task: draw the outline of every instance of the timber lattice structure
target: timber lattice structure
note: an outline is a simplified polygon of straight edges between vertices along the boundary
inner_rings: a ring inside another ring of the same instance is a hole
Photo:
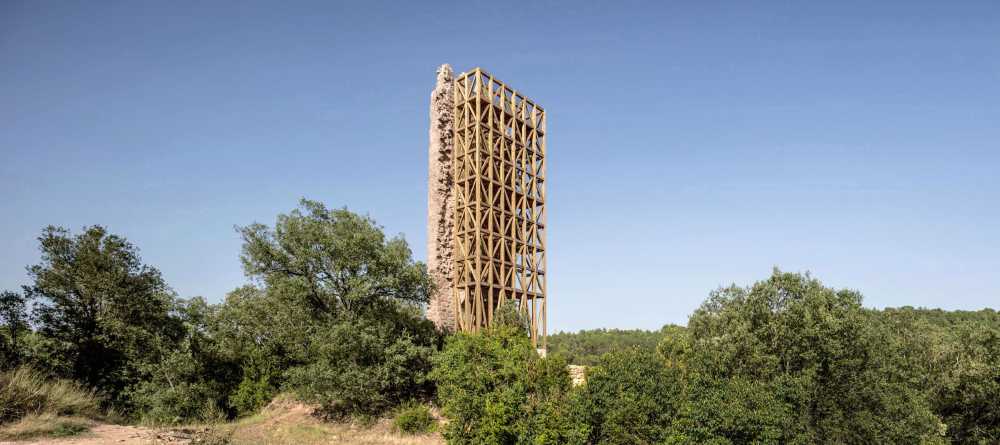
[[[545,185],[546,117],[544,109],[480,68],[476,68],[455,78],[453,86],[454,113],[453,122],[454,151],[452,159],[453,173],[453,274],[451,304],[456,329],[464,331],[476,331],[491,324],[496,309],[505,304],[516,304],[519,311],[527,317],[531,339],[535,347],[546,348],[547,324],[545,225]]]

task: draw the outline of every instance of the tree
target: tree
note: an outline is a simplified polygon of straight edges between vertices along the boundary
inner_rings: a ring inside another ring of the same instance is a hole
[[[548,341],[549,351],[563,354],[571,364],[591,366],[595,365],[605,353],[637,347],[647,351],[654,351],[663,334],[676,326],[667,325],[660,331],[605,329],[583,330],[573,333],[560,332],[549,336]]]
[[[780,402],[789,404],[793,418],[786,429],[787,442],[810,443],[927,443],[941,440],[943,426],[921,393],[890,368],[880,346],[880,333],[861,305],[861,295],[854,291],[829,289],[808,275],[776,272],[771,277],[748,288],[730,287],[715,292],[690,318],[688,327],[692,342],[686,371],[704,379],[736,379],[774,389]]]
[[[793,417],[790,412],[791,407],[776,396],[777,391],[768,384],[737,377],[726,379],[714,379],[695,376],[683,384],[683,396],[671,425],[667,444],[776,444],[795,443],[796,436],[788,424]]]
[[[328,210],[322,203],[302,199],[299,208],[279,216],[273,228],[257,223],[238,229],[244,241],[241,258],[246,274],[263,286],[244,288],[233,293],[220,313],[220,340],[242,351],[244,378],[239,400],[259,400],[252,394],[265,394],[281,383],[309,400],[321,403],[326,414],[336,418],[351,415],[373,416],[412,398],[427,398],[433,389],[425,376],[430,369],[430,354],[440,346],[439,334],[421,314],[421,305],[428,301],[430,282],[423,264],[414,261],[408,245],[402,237],[388,238],[374,221],[343,209]]]
[[[21,294],[10,291],[5,291],[0,294],[0,326],[4,331],[0,336],[0,371],[16,367],[23,359],[22,348],[18,341],[24,331],[28,330],[26,304],[25,298]]]
[[[35,308],[40,334],[49,341],[54,372],[73,378],[107,393],[115,403],[126,387],[141,380],[139,372],[141,365],[158,361],[165,346],[175,342],[181,331],[180,323],[169,314],[173,297],[157,268],[142,263],[137,248],[122,237],[109,233],[101,226],[86,227],[81,234],[73,235],[66,229],[48,226],[40,236],[41,262],[27,269],[34,283],[26,288],[29,296],[37,302]]]
[[[343,209],[328,210],[322,203],[303,199],[299,209],[278,216],[274,230],[262,224],[253,224],[238,229],[244,241],[241,257],[245,272],[251,277],[262,281],[269,289],[308,307],[315,318],[336,317],[343,313],[358,315],[376,313],[391,302],[422,304],[428,302],[430,282],[424,264],[413,261],[407,243],[400,237],[388,239],[374,221]]]
[[[285,372],[290,368],[308,363],[314,359],[309,350],[311,344],[324,324],[312,318],[309,310],[301,305],[292,304],[272,292],[252,286],[243,286],[232,291],[214,313],[211,333],[219,351],[240,367],[240,374],[237,390],[229,396],[229,405],[240,414],[248,414],[268,403],[285,381]]]
[[[443,350],[434,357],[434,369],[431,374],[438,387],[438,400],[449,421],[443,433],[450,444],[490,444],[494,445],[533,444],[586,444],[588,429],[584,419],[574,415],[570,382],[565,360],[556,355],[540,359],[524,329],[513,316],[504,318],[514,323],[498,323],[480,333],[457,333],[449,337]]]
[[[921,391],[929,401],[933,410],[947,426],[947,436],[952,443],[965,444],[1000,443],[1000,314],[990,309],[975,312],[963,311],[946,311],[905,307],[871,312],[872,321],[881,327],[885,359],[894,369],[895,373],[904,377],[912,387]]]
[[[667,438],[672,420],[676,412],[683,390],[678,369],[667,368],[658,356],[645,348],[633,347],[604,354],[599,360],[597,365],[588,370],[586,384],[579,399],[578,412],[587,419],[590,426],[590,442],[594,444],[622,445],[646,443],[650,444],[661,443]]]
[[[229,403],[230,396],[240,381],[240,365],[229,352],[221,348],[215,334],[215,323],[218,307],[206,303],[204,299],[198,297],[186,300],[177,300],[173,311],[183,324],[183,337],[173,348],[165,353],[160,361],[142,366],[143,380],[129,389],[128,397],[142,422],[158,424],[172,424],[196,421],[214,421],[226,417],[234,417],[237,412]]]
[[[288,384],[302,399],[322,404],[324,416],[335,419],[351,416],[362,417],[375,417],[412,399],[429,400],[434,388],[427,376],[431,369],[431,358],[438,345],[434,325],[411,307],[386,308],[378,317],[351,317],[335,323],[326,324],[314,334],[309,343],[310,360],[287,371]]]

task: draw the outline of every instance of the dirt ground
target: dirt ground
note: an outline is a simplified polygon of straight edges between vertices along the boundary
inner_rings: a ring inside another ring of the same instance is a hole
[[[332,444],[355,445],[444,445],[444,440],[436,433],[412,436],[400,434],[394,431],[389,420],[385,419],[372,425],[361,425],[323,422],[312,415],[313,408],[298,402],[278,398],[256,415],[230,423],[182,428],[156,428],[137,426],[98,424],[92,424],[89,431],[73,437],[36,439],[17,441],[0,441],[0,445],[197,445],[201,444],[258,445],[321,445]]]
[[[92,427],[90,431],[77,436],[56,439],[54,438],[36,439],[24,441],[10,442],[0,441],[0,445],[106,445],[110,444],[131,445],[145,445],[174,443],[185,444],[190,442],[191,437],[187,437],[186,440],[171,440],[169,436],[164,436],[162,441],[159,437],[162,433],[158,430],[145,427],[99,424]]]

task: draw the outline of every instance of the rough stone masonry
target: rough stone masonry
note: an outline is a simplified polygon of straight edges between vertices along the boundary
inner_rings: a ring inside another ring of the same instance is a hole
[[[453,70],[449,64],[443,64],[437,71],[437,81],[430,100],[429,160],[427,257],[428,271],[435,288],[431,296],[427,314],[428,318],[440,328],[455,331],[456,323],[452,300],[454,247],[453,242],[453,209],[454,205],[453,188],[453,167],[452,163],[454,150]]]

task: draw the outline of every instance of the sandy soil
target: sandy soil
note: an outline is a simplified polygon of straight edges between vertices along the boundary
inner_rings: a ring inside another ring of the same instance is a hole
[[[6,442],[0,441],[0,445],[107,445],[111,444],[130,445],[188,444],[194,436],[181,432],[163,431],[146,427],[99,424],[91,428],[90,432],[82,434],[78,436],[55,439],[51,438],[12,442]]]
[[[312,415],[315,408],[280,396],[257,415],[230,423],[184,428],[152,428],[148,427],[104,424],[93,424],[88,432],[76,436],[56,439],[51,438],[16,441],[0,441],[0,445],[188,445],[197,438],[217,438],[222,440],[210,440],[211,443],[228,443],[235,445],[324,445],[332,444],[353,445],[445,445],[439,433],[413,436],[403,435],[393,431],[390,420],[384,419],[372,425],[361,425],[323,422]]]

